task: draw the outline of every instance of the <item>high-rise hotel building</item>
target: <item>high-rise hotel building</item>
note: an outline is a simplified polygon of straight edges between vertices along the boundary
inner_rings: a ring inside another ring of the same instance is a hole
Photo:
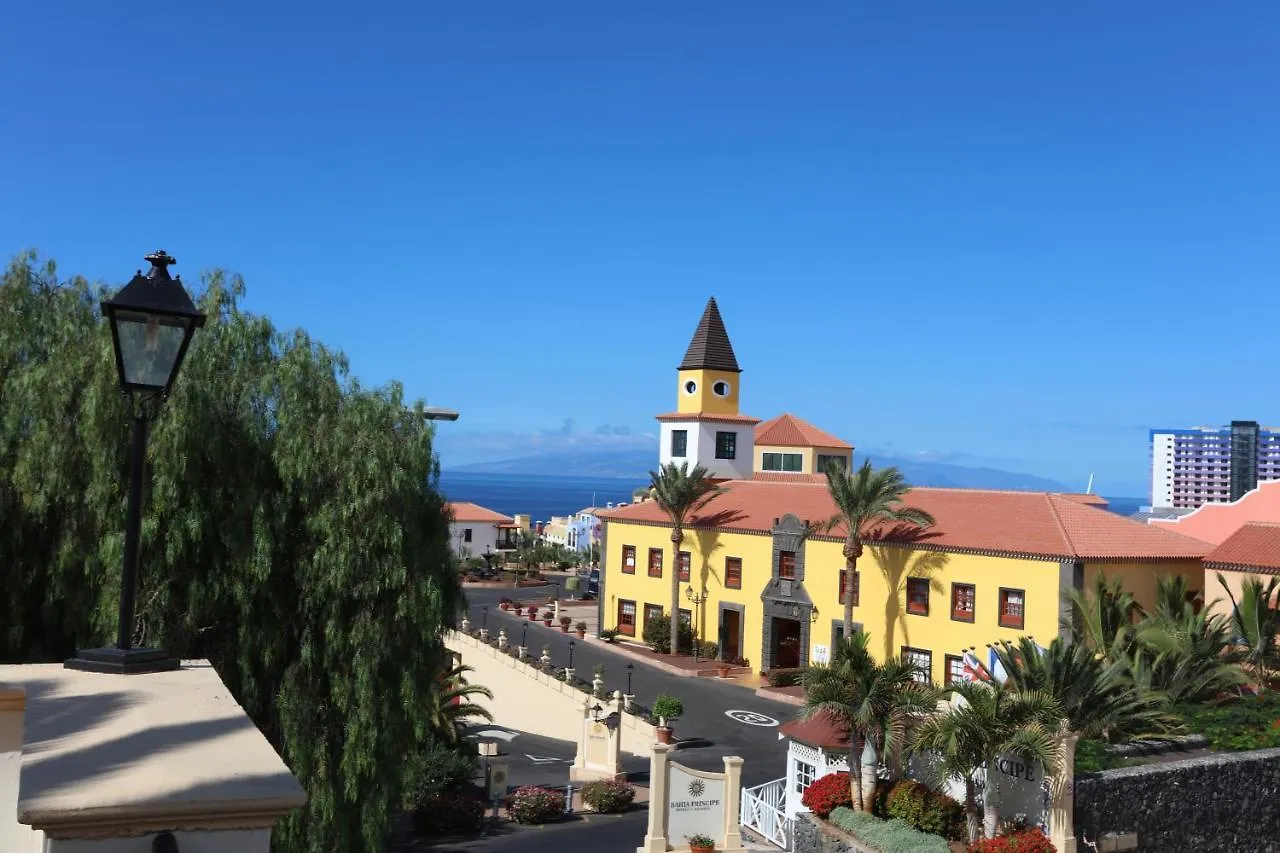
[[[1238,499],[1261,481],[1280,479],[1280,428],[1259,427],[1257,421],[1233,421],[1229,427],[1199,427],[1187,429],[1151,429],[1150,434],[1152,465],[1151,508],[1194,509],[1206,503],[1227,503]]]

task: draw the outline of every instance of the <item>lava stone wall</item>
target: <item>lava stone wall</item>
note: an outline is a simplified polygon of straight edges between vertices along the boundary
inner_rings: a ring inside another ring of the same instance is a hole
[[[860,843],[848,834],[819,820],[809,813],[801,813],[796,816],[793,826],[792,843],[791,849],[796,853],[880,853]]]
[[[1077,837],[1086,836],[1092,841],[1108,831],[1138,833],[1138,850],[1162,853],[1280,853],[1280,748],[1253,752],[1219,755],[1105,771],[1076,777],[1074,785],[1074,824]]]

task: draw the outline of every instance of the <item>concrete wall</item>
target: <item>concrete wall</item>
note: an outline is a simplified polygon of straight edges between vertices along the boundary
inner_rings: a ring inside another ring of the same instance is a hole
[[[17,809],[24,734],[24,719],[25,691],[0,684],[0,852],[35,853],[40,849],[40,834],[23,824],[17,822]]]
[[[497,552],[498,529],[497,525],[491,522],[456,521],[450,524],[450,543],[457,553],[464,556],[473,556],[480,557],[484,555],[487,547],[493,553]],[[465,534],[467,530],[471,530],[471,541],[467,543]]]
[[[1077,777],[1074,784],[1074,823],[1077,836],[1084,834],[1093,841],[1105,832],[1137,832],[1139,850],[1163,853],[1242,853],[1273,853],[1280,850],[1276,828],[1280,826],[1280,748],[1252,752],[1220,755],[1114,770]]]
[[[491,712],[495,723],[521,731],[577,744],[581,737],[583,722],[582,706],[587,694],[476,639],[460,632],[449,632],[446,636],[446,646],[461,655],[462,663],[475,669],[468,677],[471,683],[485,686],[494,693],[492,701],[478,696],[475,701]],[[654,727],[634,715],[622,714],[622,751],[634,755],[647,756],[656,738]]]

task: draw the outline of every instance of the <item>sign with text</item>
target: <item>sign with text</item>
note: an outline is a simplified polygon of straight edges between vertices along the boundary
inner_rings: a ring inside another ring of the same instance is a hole
[[[669,766],[667,792],[668,812],[667,837],[674,846],[684,844],[687,837],[697,834],[703,834],[712,837],[718,845],[724,842],[726,797],[724,774],[693,771],[673,761]]]
[[[991,781],[995,782],[993,795],[1003,816],[1024,815],[1030,825],[1039,825],[1046,819],[1047,802],[1044,771],[1041,766],[1013,756],[1005,756],[998,760]],[[907,775],[911,778],[934,787],[941,782],[943,791],[960,802],[964,802],[964,786],[962,781],[949,777],[944,779],[937,761],[930,756],[918,755],[911,759]],[[977,775],[980,803],[985,795],[988,783],[982,770]]]

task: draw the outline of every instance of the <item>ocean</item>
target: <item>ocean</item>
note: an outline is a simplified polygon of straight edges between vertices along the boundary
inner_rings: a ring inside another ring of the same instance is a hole
[[[647,478],[632,479],[479,473],[442,471],[440,480],[442,491],[451,500],[472,502],[507,515],[522,513],[530,515],[533,521],[547,521],[553,516],[568,516],[592,505],[603,506],[609,503],[630,502],[633,489],[647,485]]]
[[[450,500],[469,501],[508,515],[519,513],[529,514],[533,521],[547,521],[553,516],[567,516],[592,505],[603,506],[608,502],[618,503],[631,500],[632,490],[648,484],[645,478],[634,479],[479,473],[443,471],[441,475],[441,488]],[[1140,498],[1108,497],[1110,511],[1123,515],[1132,515],[1145,500]]]

